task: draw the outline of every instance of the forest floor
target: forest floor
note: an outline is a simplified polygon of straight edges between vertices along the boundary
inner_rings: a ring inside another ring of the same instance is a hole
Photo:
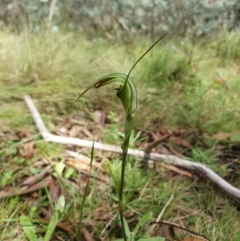
[[[121,154],[107,152],[102,150],[94,150],[92,167],[90,163],[91,149],[45,141],[39,133],[23,97],[26,93],[31,96],[46,126],[51,133],[61,136],[77,138],[120,146],[124,139],[124,113],[120,102],[116,97],[116,92],[112,86],[107,86],[97,91],[91,90],[75,104],[73,104],[83,90],[103,75],[116,72],[127,73],[140,56],[153,44],[145,38],[134,39],[127,45],[119,40],[113,42],[101,39],[88,40],[82,33],[56,33],[44,32],[34,35],[30,33],[15,34],[5,31],[0,33],[0,158],[1,162],[0,173],[0,241],[11,240],[113,240],[121,237],[122,233],[118,217],[117,194],[113,184],[120,180]],[[170,34],[164,39],[136,66],[131,75],[138,92],[138,108],[134,115],[134,128],[130,141],[130,148],[144,150],[151,142],[164,138],[161,143],[153,148],[152,152],[175,156],[204,164],[234,186],[240,189],[240,87],[239,83],[240,69],[240,33],[223,33],[216,38],[205,38],[192,42],[188,39],[172,39]],[[151,220],[139,230],[139,235],[161,236],[168,240],[221,240],[240,240],[240,201],[233,198],[204,178],[193,172],[163,162],[142,167],[140,158],[129,157],[126,169],[124,194],[126,200],[125,217],[132,230],[141,217],[150,212],[152,216]],[[69,151],[80,153],[81,157],[73,157]],[[154,224],[160,213],[161,217],[159,224]]]

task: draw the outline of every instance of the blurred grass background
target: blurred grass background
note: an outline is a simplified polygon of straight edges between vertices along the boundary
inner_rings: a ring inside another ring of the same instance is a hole
[[[172,30],[136,67],[131,75],[137,87],[138,93],[138,109],[134,116],[137,131],[148,132],[156,132],[160,130],[179,131],[193,130],[206,145],[196,145],[188,152],[189,158],[206,164],[234,185],[239,188],[239,159],[237,155],[227,162],[227,154],[218,152],[239,148],[240,112],[239,102],[240,98],[239,71],[240,53],[239,13],[240,5],[239,1],[156,0],[110,1],[79,0],[75,1],[29,1],[5,0],[0,2],[0,125],[1,137],[0,156],[2,167],[0,171],[1,192],[15,186],[24,178],[40,172],[43,167],[34,165],[46,157],[58,163],[67,161],[62,152],[64,148],[52,143],[43,143],[22,98],[25,93],[31,95],[50,131],[56,133],[60,125],[67,126],[76,116],[85,121],[91,133],[96,133],[100,141],[120,145],[123,116],[121,106],[111,86],[102,89],[100,94],[92,90],[72,108],[72,104],[83,90],[101,76],[114,72],[127,73],[134,63],[149,47],[158,38],[167,31]],[[239,233],[239,205],[208,183],[194,180],[162,168],[157,173],[150,170],[142,172],[131,158],[126,173],[129,206],[127,212],[132,219],[131,227],[136,221],[132,213],[139,215],[144,214],[150,209],[156,219],[172,193],[176,196],[164,215],[164,219],[171,220],[212,238],[211,240],[237,240]],[[37,233],[42,237],[47,228],[40,220],[40,212],[51,203],[45,189],[32,196],[1,198],[0,225],[3,231],[0,240],[27,240],[19,223],[19,216],[23,213],[35,220]],[[117,212],[114,189],[101,185],[100,191],[95,180],[91,180],[91,197],[87,200],[84,212],[84,224],[94,235],[97,241],[109,219],[104,220],[98,219],[106,214],[110,217]],[[76,170],[68,179],[71,197],[61,220],[76,231],[80,223],[76,218],[80,209],[82,193],[73,188],[79,184],[79,175]],[[28,133],[35,143],[36,154],[30,158],[21,157],[22,135]],[[118,157],[99,154],[98,158],[104,161],[104,169],[110,177],[108,165],[118,173],[120,162]],[[97,110],[105,112],[107,117],[102,129],[96,126],[93,113]],[[122,234],[116,221],[108,230],[108,237],[118,237]],[[69,234],[57,228],[55,235],[60,240],[70,240]],[[136,139],[131,145],[141,148],[142,142]],[[211,138],[217,134],[219,138]]]

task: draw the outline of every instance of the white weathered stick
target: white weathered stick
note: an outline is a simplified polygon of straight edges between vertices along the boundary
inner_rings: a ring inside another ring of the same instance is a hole
[[[153,153],[149,153],[135,149],[129,149],[128,152],[129,155],[145,159],[145,160],[162,161],[166,163],[174,165],[188,170],[193,171],[197,174],[202,176],[210,181],[225,191],[229,195],[235,198],[240,202],[240,190],[231,185],[218,175],[209,168],[204,165],[200,163],[190,161],[179,158],[173,155],[168,155]],[[37,127],[40,133],[45,141],[58,143],[63,144],[68,144],[75,145],[83,147],[92,148],[93,144],[93,141],[86,140],[75,138],[65,137],[59,136],[49,133],[44,123],[30,96],[26,95],[25,94],[24,99],[29,109]],[[94,148],[100,150],[118,153],[122,154],[122,150],[120,147],[112,145],[104,144],[98,142],[94,142]]]

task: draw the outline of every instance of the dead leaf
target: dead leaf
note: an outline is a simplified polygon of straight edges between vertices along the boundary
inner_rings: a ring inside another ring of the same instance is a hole
[[[32,136],[31,133],[29,129],[22,129],[18,131],[17,130],[15,134],[20,138],[18,139],[28,138]]]
[[[83,238],[87,241],[94,241],[93,237],[92,236],[89,232],[84,226],[81,231],[82,233]]]
[[[157,131],[158,132],[154,131],[152,131],[148,134],[150,134],[150,138],[152,142],[155,141],[159,140],[160,139],[164,136],[171,134],[170,132],[166,133],[161,133]]]
[[[93,112],[94,118],[94,122],[102,126],[105,122],[106,116],[105,112],[104,111],[99,109],[100,110],[96,110]]]
[[[190,148],[193,146],[190,144],[185,140],[179,137],[174,137],[173,135],[170,139],[170,140],[179,145],[186,148]]]
[[[55,204],[56,204],[58,200],[60,195],[61,195],[61,190],[59,185],[54,181],[52,181],[49,185],[49,195],[52,203]]]
[[[76,166],[76,167],[79,165],[75,163],[81,162],[87,164],[89,166],[90,166],[91,160],[90,158],[82,154],[75,152],[70,151],[66,151],[67,154],[75,158],[75,159],[68,158],[69,163],[66,163],[73,166],[77,165]],[[102,170],[103,171],[101,167],[101,164],[95,161],[93,161],[92,164],[92,166]]]
[[[71,137],[79,137],[80,134],[83,128],[83,127],[75,125],[74,126],[73,125],[69,131],[68,136]]]
[[[33,192],[41,189],[47,186],[52,182],[52,178],[51,176],[47,176],[46,178],[32,186],[22,191],[20,191],[19,195],[21,195]]]
[[[223,141],[228,139],[235,135],[240,135],[240,132],[238,131],[237,131],[230,133],[226,133],[220,132],[212,136],[211,137],[211,138],[219,141]]]
[[[154,237],[159,236],[159,235],[163,237],[167,240],[171,240],[172,236],[169,230],[169,226],[164,224],[159,225],[159,224],[155,226],[152,235],[151,233],[151,237]]]
[[[88,138],[91,140],[97,139],[95,137],[88,129],[84,128],[83,127],[82,131],[87,137]]]
[[[20,149],[20,153],[21,157],[28,159],[32,158],[34,156],[35,152],[35,143],[33,142],[29,142],[22,145],[24,146]]]
[[[43,178],[51,168],[50,164],[49,166],[48,166],[43,170],[39,173],[33,176],[31,176],[27,178],[20,183],[21,186],[30,186],[34,184]]]
[[[182,89],[182,85],[183,87],[182,83],[179,82],[181,81],[176,81],[174,85],[174,91],[176,94],[180,92]]]
[[[165,167],[167,169],[175,172],[181,175],[187,176],[191,178],[195,177],[191,174],[191,173],[180,169],[175,166],[167,164],[161,163],[161,166]]]
[[[65,161],[65,164],[74,168],[79,171],[84,171],[82,170],[89,171],[90,171],[90,163],[86,163],[85,161],[80,161],[73,159],[69,159]]]
[[[22,190],[19,188],[13,188],[9,190],[5,191],[1,191],[0,194],[0,199],[12,196],[17,196],[27,194],[32,192],[37,191],[47,186],[51,183],[52,179],[52,178],[50,175],[43,180],[30,187],[23,190]]]
[[[86,128],[87,125],[85,121],[84,120],[80,120],[76,119],[72,118],[74,119],[71,119],[71,123],[74,124],[82,126],[85,126]],[[69,126],[69,128],[70,128],[70,127]]]
[[[178,152],[172,147],[168,144],[163,145],[167,148],[170,153],[178,157],[182,158],[182,155]]]

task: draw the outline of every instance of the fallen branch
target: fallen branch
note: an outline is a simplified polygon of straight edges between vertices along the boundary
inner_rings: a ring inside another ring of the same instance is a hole
[[[240,202],[240,190],[236,188],[230,184],[214,172],[211,169],[200,163],[190,161],[182,159],[173,155],[167,155],[155,153],[148,153],[140,150],[134,149],[128,149],[128,155],[134,156],[146,160],[151,160],[159,162],[164,162],[170,164],[192,171],[201,176],[209,180],[223,190],[229,195],[237,199],[238,202]],[[62,144],[75,145],[83,147],[92,148],[93,144],[92,141],[75,138],[65,137],[52,134],[48,131],[43,121],[30,96],[26,95],[25,94],[24,99],[28,107],[38,129],[42,137],[45,141],[58,143]],[[99,150],[113,152],[122,154],[122,150],[120,147],[112,145],[104,144],[98,142],[94,142],[94,148]]]

